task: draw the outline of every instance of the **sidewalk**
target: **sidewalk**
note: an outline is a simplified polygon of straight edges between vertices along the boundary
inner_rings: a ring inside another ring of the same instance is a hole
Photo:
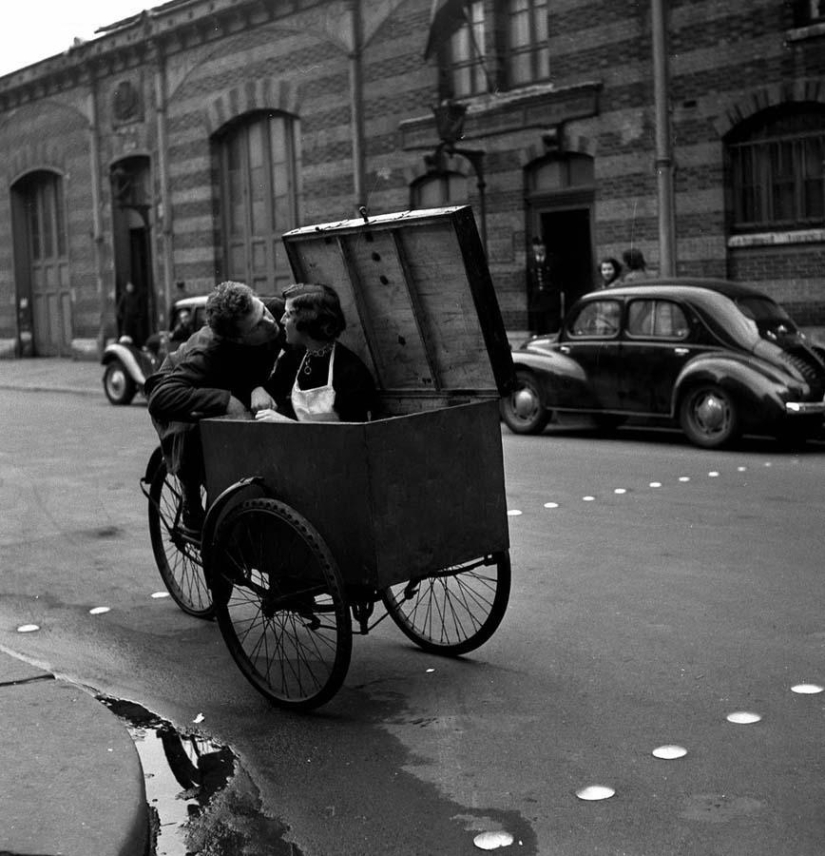
[[[67,856],[146,856],[149,852],[149,814],[140,759],[128,730],[112,712],[85,690],[0,650],[0,777],[0,853],[29,854],[63,854]],[[0,361],[0,389],[55,391],[98,396],[105,401],[102,385],[102,367],[97,361],[76,361],[69,359],[38,358]]]
[[[102,382],[104,367],[96,360],[75,360],[68,358],[23,358],[21,359],[0,359],[0,389],[71,392],[80,394],[104,396]]]
[[[126,728],[109,709],[85,691],[0,650],[0,758],[0,853],[26,854],[63,854],[67,856],[146,856],[149,851],[149,817],[142,770],[136,748]]]

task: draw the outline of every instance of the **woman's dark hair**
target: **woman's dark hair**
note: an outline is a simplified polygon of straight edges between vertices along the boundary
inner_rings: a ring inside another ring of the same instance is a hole
[[[643,254],[641,250],[635,247],[626,250],[623,254],[623,259],[628,269],[634,271],[646,269],[646,262]]]
[[[236,337],[238,332],[237,325],[239,319],[252,312],[254,293],[247,285],[238,282],[228,281],[219,284],[209,296],[206,305],[206,319],[208,324],[217,335],[229,338]]]
[[[600,269],[602,264],[609,264],[613,266],[614,274],[610,281],[613,282],[621,277],[622,267],[620,262],[613,257],[604,257],[600,260],[599,267]]]
[[[346,327],[346,322],[337,292],[329,285],[310,283],[296,283],[283,292],[284,301],[290,301],[295,314],[295,325],[296,329],[314,339],[324,341],[334,341]]]

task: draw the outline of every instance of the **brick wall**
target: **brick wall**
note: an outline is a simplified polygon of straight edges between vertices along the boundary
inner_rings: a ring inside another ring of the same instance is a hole
[[[214,138],[227,124],[250,109],[283,110],[296,117],[299,140],[299,225],[355,216],[348,54],[332,23],[337,4],[303,1],[266,13],[258,3],[255,26],[239,29],[235,23],[214,36],[169,41],[165,58],[168,87],[167,158],[171,207],[153,234],[156,258],[170,254],[173,281],[184,280],[192,293],[210,289],[223,272]],[[488,258],[506,323],[517,330],[527,326],[525,246],[530,236],[525,203],[525,169],[545,154],[542,134],[568,115],[547,96],[591,82],[599,88],[594,115],[574,113],[562,123],[562,145],[594,157],[593,255],[619,255],[631,242],[643,250],[653,271],[659,266],[650,8],[649,0],[554,0],[549,11],[552,83],[526,112],[526,124],[506,122],[506,91],[480,98],[470,106],[467,144],[485,150]],[[767,0],[732,5],[726,0],[670,0],[670,55],[678,272],[691,275],[726,276],[756,283],[810,318],[821,320],[825,303],[822,280],[823,245],[729,248],[725,213],[724,135],[758,109],[785,101],[825,101],[825,53],[822,42],[793,36],[788,4]],[[113,292],[108,164],[133,152],[152,157],[157,194],[159,157],[153,87],[156,68],[151,52],[130,52],[98,82],[102,232],[97,248],[93,240],[88,115],[91,83],[80,51],[78,69],[55,90],[38,94],[34,84],[3,103],[6,87],[0,79],[0,142],[6,155],[5,188],[30,169],[51,168],[67,176],[71,279],[77,336],[93,335],[99,321],[98,281],[106,294]],[[423,174],[423,157],[437,142],[432,126],[409,144],[402,123],[430,118],[439,80],[435,63],[422,60],[431,0],[365,4],[367,35],[362,64],[366,145],[365,202],[373,215],[409,207],[411,181]],[[0,205],[0,338],[15,335],[14,292],[9,205]],[[116,125],[110,112],[114,87],[125,78],[139,81],[144,109],[137,122]],[[464,162],[470,202],[479,218],[480,200],[473,170]],[[43,151],[46,140],[59,140],[58,149]]]

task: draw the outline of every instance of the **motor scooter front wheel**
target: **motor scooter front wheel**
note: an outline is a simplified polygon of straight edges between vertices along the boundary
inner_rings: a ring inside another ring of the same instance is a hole
[[[120,360],[114,359],[106,365],[103,377],[103,386],[105,394],[110,403],[117,406],[129,405],[137,393],[137,384]]]

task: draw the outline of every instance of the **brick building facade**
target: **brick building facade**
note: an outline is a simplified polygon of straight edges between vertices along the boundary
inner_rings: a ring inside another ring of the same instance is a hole
[[[442,3],[443,13],[469,15],[448,22],[426,51],[432,0],[174,0],[143,14],[103,28],[98,38],[0,79],[0,142],[4,155],[0,193],[0,350],[4,355],[96,355],[102,343],[117,333],[117,302],[129,280],[138,287],[145,330],[163,322],[177,282],[200,294],[224,278],[244,279],[264,294],[279,290],[291,277],[278,236],[292,227],[355,217],[363,205],[370,214],[466,202],[473,206],[508,329],[535,329],[594,284],[598,258],[638,245],[655,272],[659,263],[651,4],[648,0],[478,0]],[[825,328],[825,175],[825,5],[817,0],[671,0],[666,6],[677,272],[749,281],[781,300],[802,325]],[[547,259],[537,266],[534,250],[541,239]]]

